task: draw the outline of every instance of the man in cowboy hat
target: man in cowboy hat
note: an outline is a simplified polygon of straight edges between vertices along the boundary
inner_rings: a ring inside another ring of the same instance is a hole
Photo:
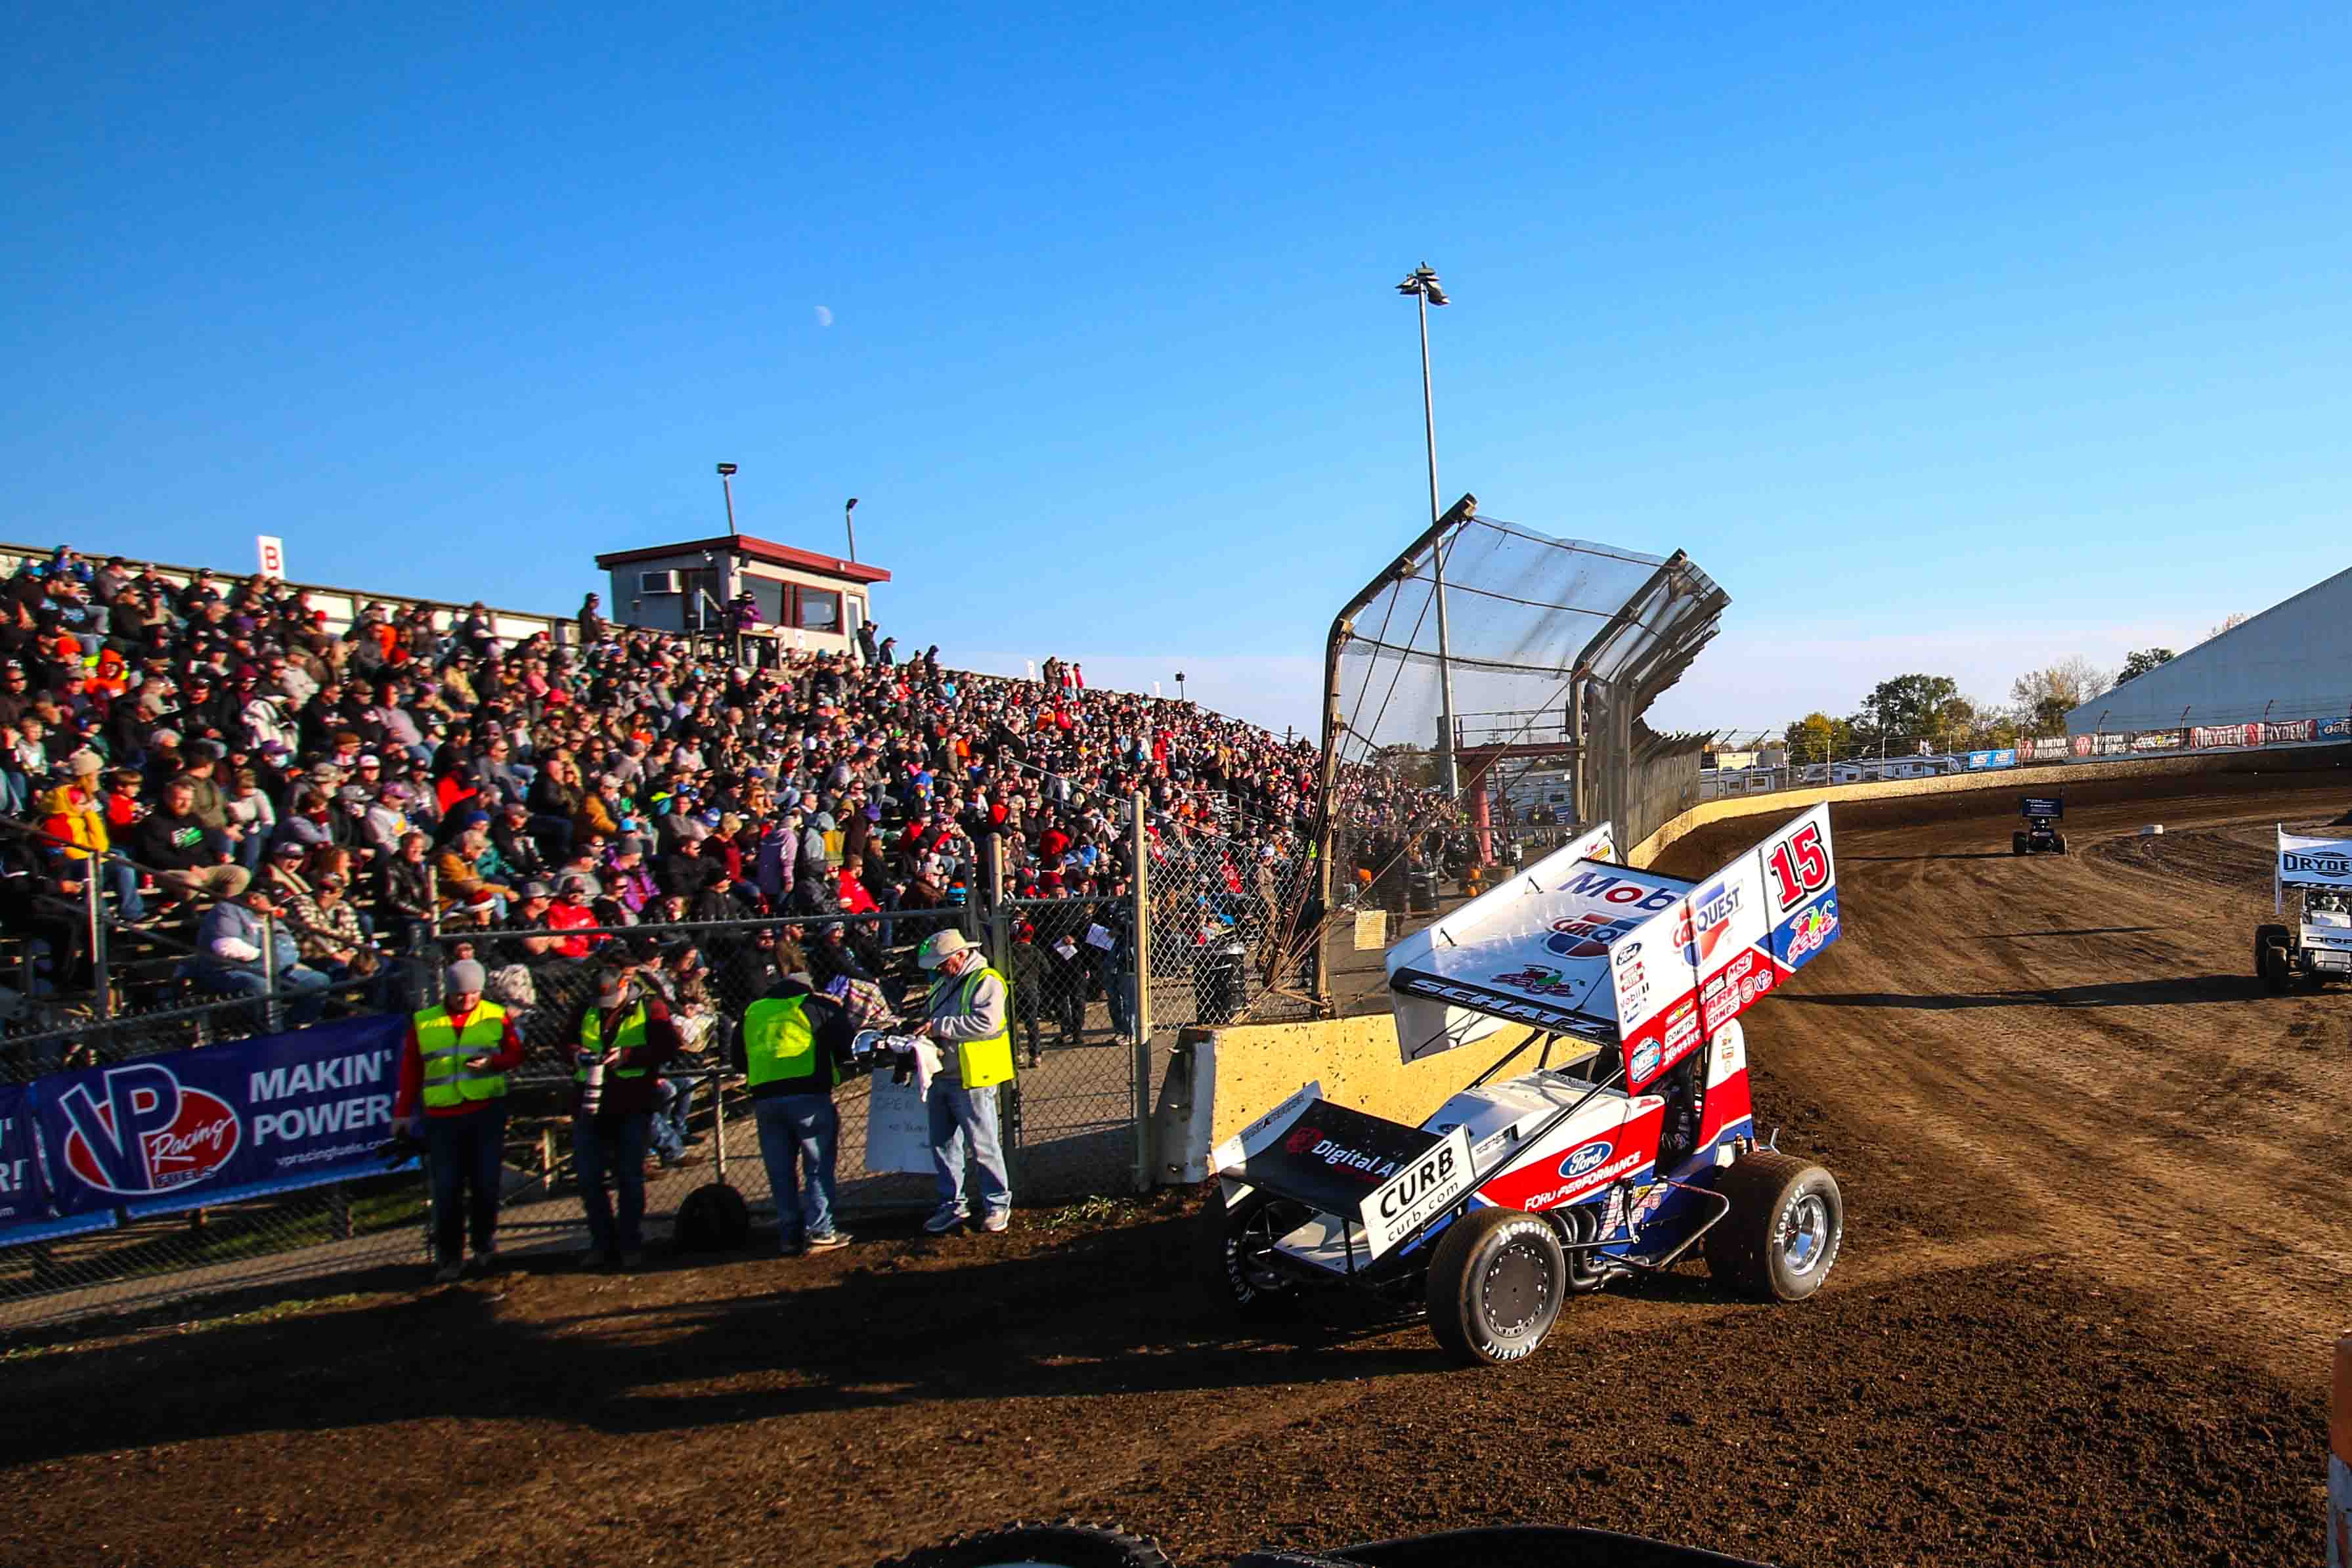
[[[966,1223],[970,1211],[965,1193],[966,1156],[979,1169],[980,1227],[993,1233],[1007,1228],[1012,1194],[1000,1137],[996,1086],[1013,1077],[1006,983],[962,932],[949,927],[928,937],[918,950],[918,964],[935,974],[929,999],[929,1016],[911,1030],[939,1047],[942,1065],[931,1079],[926,1100],[940,1204],[923,1227],[930,1234],[944,1234]]]

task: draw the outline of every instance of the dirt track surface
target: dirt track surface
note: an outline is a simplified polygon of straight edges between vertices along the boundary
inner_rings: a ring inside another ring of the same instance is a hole
[[[1696,1266],[1643,1289],[1576,1301],[1537,1358],[1497,1373],[1448,1368],[1421,1329],[1330,1316],[1279,1339],[1237,1334],[1195,1303],[1183,1197],[1166,1196],[1116,1225],[1022,1223],[999,1238],[874,1237],[824,1259],[667,1266],[633,1279],[532,1272],[421,1294],[404,1278],[310,1312],[2,1363],[13,1561],[38,1563],[847,1563],[1019,1517],[1075,1513],[1158,1533],[1181,1562],[1504,1520],[1591,1522],[1795,1563],[2291,1563],[2318,1560],[2326,1344],[2352,1318],[2345,1134],[2352,1125],[2352,990],[2269,996],[2251,979],[2251,929],[2268,911],[2267,825],[2324,822],[2352,805],[2352,772],[2069,791],[2069,858],[2010,857],[2011,795],[1837,812],[1844,938],[1750,1021],[1759,1119],[1838,1173],[1850,1205],[1846,1254],[1823,1295],[1796,1310],[1725,1302]],[[1679,846],[1667,868],[1701,872],[1761,831],[1761,820]]]

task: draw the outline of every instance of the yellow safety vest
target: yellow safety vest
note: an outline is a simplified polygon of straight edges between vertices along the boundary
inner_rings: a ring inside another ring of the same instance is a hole
[[[484,999],[478,1002],[461,1032],[446,1007],[437,1005],[415,1014],[413,1021],[422,1065],[422,1100],[426,1109],[444,1109],[503,1097],[508,1084],[503,1073],[474,1070],[465,1065],[467,1058],[498,1052],[504,1041],[506,1009]]]
[[[1005,1028],[993,1037],[956,1042],[960,1074],[964,1089],[981,1089],[1009,1080],[1014,1077],[1011,1031],[1013,1015],[1009,984],[992,967],[983,966],[964,975],[957,1005],[969,1011],[973,994],[982,979],[995,976],[1005,994]]]
[[[582,1058],[575,1071],[575,1081],[583,1085],[588,1081],[586,1059],[600,1056],[605,1049],[617,1047],[623,1052],[622,1062],[629,1060],[626,1053],[646,1044],[648,1013],[642,1000],[637,1000],[625,1015],[614,1038],[607,1042],[602,1036],[601,1009],[592,1004],[583,1013],[580,1037]],[[614,1066],[608,1073],[614,1079],[639,1079],[647,1075],[646,1067]]]
[[[819,1070],[817,1040],[806,1014],[804,995],[755,1000],[746,1010],[742,1026],[745,1049],[747,1086],[751,1089],[783,1080],[807,1080],[808,1090],[828,1089],[839,1081],[837,1063],[823,1075]]]

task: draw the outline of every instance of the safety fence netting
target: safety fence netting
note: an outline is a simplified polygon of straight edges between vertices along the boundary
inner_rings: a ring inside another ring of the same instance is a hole
[[[1378,1003],[1378,948],[1577,822],[1612,821],[1623,843],[1635,842],[1696,793],[1696,742],[1650,733],[1639,718],[1710,640],[1728,596],[1687,558],[1549,535],[1479,513],[1466,496],[1344,607],[1332,625],[1328,658],[1323,853],[1329,861],[1328,905],[1307,910],[1322,936],[1332,976],[1328,1005],[1343,1013]],[[1659,758],[1693,775],[1686,786],[1663,776]]]

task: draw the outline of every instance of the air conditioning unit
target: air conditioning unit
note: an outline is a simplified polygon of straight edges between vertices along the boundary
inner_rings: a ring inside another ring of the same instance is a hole
[[[680,573],[675,569],[640,572],[638,592],[641,596],[681,594]]]

